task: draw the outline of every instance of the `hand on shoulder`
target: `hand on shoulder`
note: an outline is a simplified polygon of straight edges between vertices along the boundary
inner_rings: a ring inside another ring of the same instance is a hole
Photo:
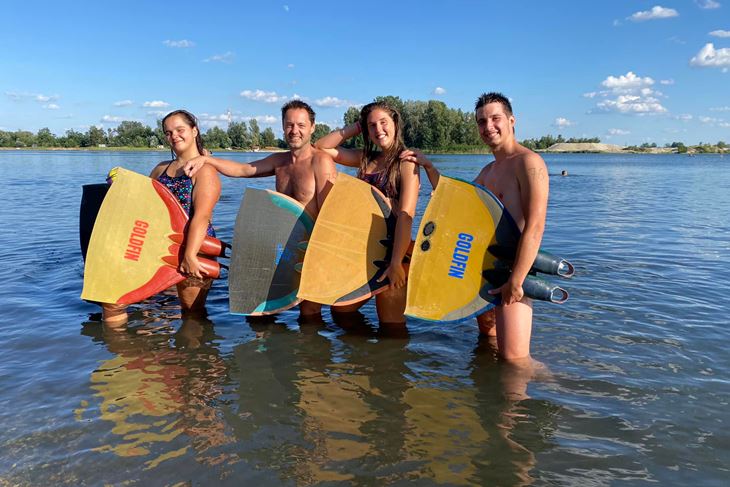
[[[204,155],[200,155],[191,159],[186,162],[183,170],[187,176],[192,178],[201,168],[205,166],[208,156]]]

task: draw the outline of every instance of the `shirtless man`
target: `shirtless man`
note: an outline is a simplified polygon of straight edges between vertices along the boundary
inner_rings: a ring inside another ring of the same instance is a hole
[[[192,177],[205,163],[215,167],[220,173],[230,177],[256,177],[275,176],[276,190],[295,199],[304,205],[307,212],[315,219],[336,177],[336,169],[333,159],[328,154],[313,147],[311,143],[311,137],[315,128],[315,113],[309,105],[299,100],[292,100],[282,107],[283,134],[291,150],[285,152],[272,154],[262,159],[249,163],[243,163],[206,156],[191,159],[185,166],[185,173]],[[302,316],[318,315],[322,309],[320,304],[305,301],[300,304],[300,312]]]
[[[488,189],[498,197],[522,231],[511,275],[507,282],[499,288],[492,290],[490,294],[501,294],[502,304],[493,311],[485,312],[477,318],[480,333],[496,337],[500,355],[511,362],[529,359],[532,322],[532,301],[524,295],[522,284],[531,268],[539,249],[545,225],[549,186],[547,169],[542,157],[516,142],[514,128],[515,120],[509,100],[500,93],[487,93],[478,98],[475,108],[475,116],[481,138],[492,150],[494,160],[483,168],[474,181]],[[400,158],[417,163],[425,168],[434,189],[438,183],[439,173],[430,161],[419,151],[404,151]]]

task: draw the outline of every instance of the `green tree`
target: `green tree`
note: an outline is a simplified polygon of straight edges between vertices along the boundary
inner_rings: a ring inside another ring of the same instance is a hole
[[[210,128],[206,133],[202,135],[204,145],[208,148],[230,148],[232,144],[231,145],[231,140],[227,133],[219,127],[215,126]]]
[[[86,147],[89,145],[88,140],[84,134],[80,132],[71,129],[66,131],[65,137],[63,137],[62,142],[63,147],[69,148]]]
[[[317,123],[315,126],[315,129],[312,136],[312,142],[316,141],[320,138],[330,133],[331,131],[330,127],[328,125],[324,124]]]
[[[56,138],[51,132],[48,128],[41,128],[37,133],[35,138],[36,142],[35,143],[40,147],[54,147],[58,145]]]
[[[276,147],[276,138],[273,130],[271,127],[267,127],[263,132],[261,136],[261,143],[263,147]]]
[[[249,121],[250,139],[250,143],[252,147],[260,147],[260,129],[258,123],[254,118]]]
[[[359,120],[360,116],[360,110],[355,107],[350,106],[343,115],[343,119],[345,126],[351,125]],[[343,143],[343,147],[354,148],[363,148],[363,140],[361,135],[357,136],[349,139]]]
[[[149,138],[153,133],[152,129],[137,121],[123,121],[118,126],[116,130],[117,134],[116,139],[116,145],[120,146],[137,147],[149,147]]]
[[[103,129],[99,128],[95,126],[91,126],[87,133],[88,140],[91,147],[96,147],[100,145],[107,144],[108,142],[106,135]]]
[[[32,147],[35,143],[35,137],[33,133],[28,131],[22,131],[18,130],[13,135],[14,141],[13,139],[12,147]]]
[[[232,148],[241,149],[250,147],[250,141],[247,126],[245,122],[231,122],[228,127],[227,134],[230,139]]]

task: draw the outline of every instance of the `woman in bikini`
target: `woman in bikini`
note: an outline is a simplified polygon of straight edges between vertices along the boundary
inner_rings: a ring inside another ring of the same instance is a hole
[[[376,307],[380,324],[405,324],[404,312],[406,301],[406,272],[403,267],[403,259],[411,243],[412,226],[415,213],[419,187],[419,167],[411,162],[401,162],[399,155],[406,149],[402,139],[403,128],[400,114],[393,108],[382,102],[375,102],[364,106],[361,111],[359,121],[342,129],[334,131],[318,140],[314,146],[330,153],[336,162],[344,165],[358,168],[357,177],[378,188],[390,201],[393,213],[397,217],[391,260],[382,278],[388,278],[389,289],[376,295]],[[361,133],[364,140],[364,149],[347,149],[338,146],[344,141]],[[363,305],[365,301],[349,306],[339,306],[332,310],[339,313],[354,311]]]
[[[195,116],[184,110],[177,110],[166,115],[162,122],[164,133],[171,150],[172,160],[161,162],[152,171],[149,177],[156,179],[168,188],[178,199],[190,218],[186,231],[186,242],[184,255],[179,265],[179,271],[188,277],[177,285],[177,291],[183,313],[203,313],[207,295],[213,280],[205,276],[197,256],[205,236],[216,236],[211,223],[213,209],[220,196],[220,181],[216,170],[210,166],[205,166],[191,178],[185,175],[183,169],[187,161],[204,153],[201,137]],[[119,324],[127,320],[127,316],[125,306],[119,305],[103,304],[103,318],[105,322]]]

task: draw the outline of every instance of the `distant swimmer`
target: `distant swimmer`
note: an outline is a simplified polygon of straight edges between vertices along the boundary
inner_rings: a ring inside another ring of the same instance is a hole
[[[561,176],[568,176],[568,171],[566,170],[562,170],[561,172]]]
[[[545,226],[549,187],[547,168],[542,158],[536,153],[519,144],[515,137],[515,119],[509,99],[499,93],[489,93],[479,96],[475,106],[475,116],[479,133],[482,139],[492,150],[495,159],[483,168],[474,181],[488,189],[498,197],[515,221],[522,232],[517,248],[517,252],[509,279],[501,288],[491,290],[490,294],[501,294],[502,304],[476,318],[481,334],[496,336],[500,355],[506,359],[515,361],[529,358],[532,322],[532,301],[524,295],[523,284],[537,255]],[[433,187],[438,185],[439,173],[432,163],[420,151],[404,151],[401,155],[402,160],[416,163],[424,167]],[[565,169],[562,174],[567,175]]]

